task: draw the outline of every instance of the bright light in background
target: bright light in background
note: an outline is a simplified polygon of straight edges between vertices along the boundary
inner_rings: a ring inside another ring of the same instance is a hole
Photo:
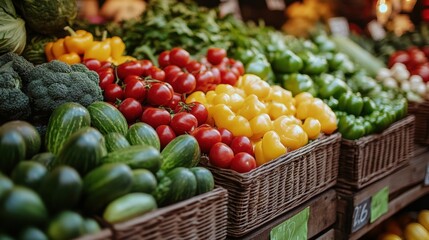
[[[381,23],[383,24],[387,22],[389,18],[392,11],[392,6],[390,0],[389,2],[385,0],[378,0],[376,6],[376,12],[377,20]],[[412,0],[408,0],[410,1]]]

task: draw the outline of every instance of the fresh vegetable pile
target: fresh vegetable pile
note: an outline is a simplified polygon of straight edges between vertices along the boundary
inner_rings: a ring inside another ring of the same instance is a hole
[[[389,219],[383,224],[383,228],[382,233],[378,237],[378,239],[383,240],[399,240],[403,239],[406,240],[429,239],[429,210],[422,210],[415,215],[410,213],[405,213],[396,217]]]
[[[112,223],[120,222],[138,216],[162,206],[175,203],[212,190],[215,183],[210,172],[204,168],[196,166],[201,158],[197,140],[190,135],[182,135],[172,140],[161,150],[160,141],[155,130],[147,124],[142,122],[132,124],[129,128],[125,118],[116,108],[108,103],[97,101],[85,108],[80,103],[68,102],[56,108],[50,117],[45,137],[42,141],[40,135],[31,124],[21,121],[8,122],[0,127],[0,150],[2,154],[1,169],[0,218],[9,220],[0,222],[0,231],[13,235],[33,231],[42,236],[47,236],[52,239],[68,239],[99,231],[99,226],[95,221],[82,217],[98,214],[106,221]]]

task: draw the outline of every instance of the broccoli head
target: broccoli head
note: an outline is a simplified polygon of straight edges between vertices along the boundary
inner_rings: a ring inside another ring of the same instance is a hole
[[[27,85],[31,78],[30,79],[29,73],[34,67],[34,66],[31,62],[27,61],[24,57],[20,56],[15,53],[11,52],[1,55],[0,58],[0,66],[2,66],[8,63],[11,63],[11,66],[13,70],[17,73],[21,79],[22,83],[24,87]]]
[[[81,104],[86,107],[95,101],[101,101],[103,98],[101,89],[99,86],[99,80],[98,75],[81,64],[72,65],[70,66],[62,62],[54,60],[50,62],[39,65],[33,68],[29,74],[30,80],[26,88],[27,95],[29,96],[33,111],[38,115],[50,115],[53,110],[60,105],[66,102],[76,102]]]
[[[13,63],[9,62],[0,67],[0,123],[12,120],[22,119],[27,119],[31,113],[30,104],[28,96],[21,91],[21,87],[22,85],[20,77],[18,73],[14,71],[12,67]]]

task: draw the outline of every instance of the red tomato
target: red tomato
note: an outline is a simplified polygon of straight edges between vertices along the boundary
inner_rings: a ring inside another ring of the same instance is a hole
[[[170,62],[170,55],[169,57],[170,51],[164,51],[159,55],[158,60],[158,62],[160,67],[163,68],[169,65],[170,64],[169,60]]]
[[[419,65],[414,69],[411,72],[412,75],[417,75],[421,76],[423,80],[425,83],[429,82],[429,63],[424,64]]]
[[[190,54],[185,50],[181,48],[177,48],[177,47],[171,50],[169,54],[169,60],[170,64],[175,65],[182,68],[186,66],[190,60]]]
[[[229,62],[231,66],[231,68],[235,69],[239,72],[239,76],[243,75],[245,71],[243,63],[240,61],[232,59],[229,59]]]
[[[119,110],[124,116],[129,123],[133,123],[141,116],[143,111],[141,103],[136,100],[132,98],[125,98],[120,104],[118,108]]]
[[[142,81],[144,80],[139,76],[135,75],[130,75],[126,77],[123,81],[124,84],[128,84],[130,82],[135,80]]]
[[[85,59],[83,62],[86,67],[90,70],[96,71],[97,70],[101,67],[101,63],[100,61],[96,59],[93,59],[89,58],[91,59]]]
[[[175,113],[171,120],[170,125],[173,129],[176,134],[176,135],[180,135],[191,132],[197,127],[198,123],[197,119],[192,114],[185,112]]]
[[[169,125],[161,125],[156,128],[156,130],[157,134],[160,140],[161,148],[162,149],[170,142],[175,138],[176,138],[176,135],[173,130]]]
[[[212,72],[214,77],[213,82],[213,84],[220,84],[221,82],[221,74],[219,68],[215,67],[211,69],[211,73]]]
[[[209,48],[207,52],[207,59],[211,64],[216,65],[220,64],[226,56],[226,50],[221,48]]]
[[[188,72],[192,73],[196,73],[200,71],[203,66],[202,64],[195,60],[191,60],[186,66],[187,67],[185,67]]]
[[[147,92],[147,99],[148,103],[155,106],[166,105],[170,102],[173,97],[174,93],[174,92],[170,84],[163,82],[154,82],[156,83],[151,83],[149,90]]]
[[[180,101],[182,101],[182,97],[181,94],[177,93],[174,93],[173,98],[172,97],[171,101],[165,106],[176,112],[176,110],[175,110],[177,107]]]
[[[109,68],[104,70],[99,73],[99,84],[100,88],[104,90],[106,87],[107,86],[115,82],[115,76],[113,72],[113,69]]]
[[[233,139],[234,138],[232,133],[228,130],[224,128],[219,128],[218,130],[220,133],[222,138],[222,142],[228,145],[230,145]]]
[[[147,72],[153,65],[153,63],[149,60],[143,59],[145,60],[139,60],[140,63],[142,67],[143,71],[143,75],[146,76],[148,75]]]
[[[256,168],[256,161],[253,156],[247,153],[243,152],[236,154],[233,158],[231,162],[230,168],[235,171],[239,173],[245,173],[251,171],[251,170]]]
[[[140,62],[138,61],[128,61],[117,66],[117,74],[120,79],[124,79],[129,75],[135,75],[139,76],[143,75],[144,71]]]
[[[187,104],[183,102],[179,102],[179,103],[175,109],[175,112],[188,112],[195,116],[197,118],[198,122],[198,126],[202,125],[203,124],[207,121],[208,115],[208,111],[204,105],[198,102],[194,102]]]
[[[165,72],[159,68],[155,66],[153,66],[146,71],[147,76],[149,76],[154,79],[161,81],[164,81],[165,77]]]
[[[197,73],[195,76],[197,84],[197,86],[204,86],[208,84],[213,82],[214,80],[214,75],[212,71],[204,71]]]
[[[224,84],[228,84],[234,86],[238,80],[238,76],[230,70],[226,69],[222,69],[221,71],[220,69],[221,79],[221,83]]]
[[[112,63],[108,61],[103,61],[99,64],[101,64],[100,68],[96,70],[98,74],[101,70],[102,71],[106,69],[112,69],[112,73],[113,72]]]
[[[245,152],[253,156],[254,155],[253,146],[249,138],[245,136],[236,136],[238,137],[234,137],[230,145],[231,148],[234,152],[234,154],[237,154],[241,152]]]
[[[214,144],[210,150],[209,155],[209,163],[213,165],[222,168],[229,168],[234,157],[234,154],[231,148],[227,145],[221,142],[217,142],[219,143]]]
[[[142,102],[145,100],[146,96],[146,85],[144,81],[142,81],[135,79],[131,79],[133,80],[129,80],[124,89],[125,98],[133,98],[140,102]],[[129,75],[127,78],[130,77]],[[136,75],[131,75],[134,76]]]
[[[192,131],[191,135],[195,137],[197,139],[200,149],[202,153],[209,153],[212,146],[217,143],[222,141],[221,140],[221,136],[218,130],[210,126],[201,126]]]
[[[121,100],[124,98],[124,93],[122,89],[118,84],[112,83],[108,85],[107,85],[104,90],[104,97],[105,101],[112,102],[116,102],[118,99]]]
[[[171,117],[170,114],[167,110],[159,108],[149,107],[148,106],[143,112],[140,119],[141,121],[146,123],[153,127],[154,129],[161,125],[168,125],[170,122]]]
[[[192,74],[188,73],[184,73],[180,75],[171,83],[175,92],[183,94],[186,93],[190,93],[194,91],[196,87],[196,80],[194,76]]]
[[[184,73],[180,68],[174,65],[169,65],[164,69],[165,75],[166,73],[165,79],[164,81],[169,83],[172,84],[176,80],[178,76]]]

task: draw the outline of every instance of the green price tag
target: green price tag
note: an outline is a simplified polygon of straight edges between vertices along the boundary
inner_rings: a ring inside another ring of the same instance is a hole
[[[308,221],[310,209],[309,206],[303,210],[289,219],[280,224],[272,229],[270,233],[270,239],[273,240],[302,240],[300,239],[306,240],[308,233]]]
[[[389,191],[388,187],[385,187],[382,189],[373,196],[372,195],[371,202],[371,215],[370,220],[371,224],[373,222],[388,211],[388,203]]]

